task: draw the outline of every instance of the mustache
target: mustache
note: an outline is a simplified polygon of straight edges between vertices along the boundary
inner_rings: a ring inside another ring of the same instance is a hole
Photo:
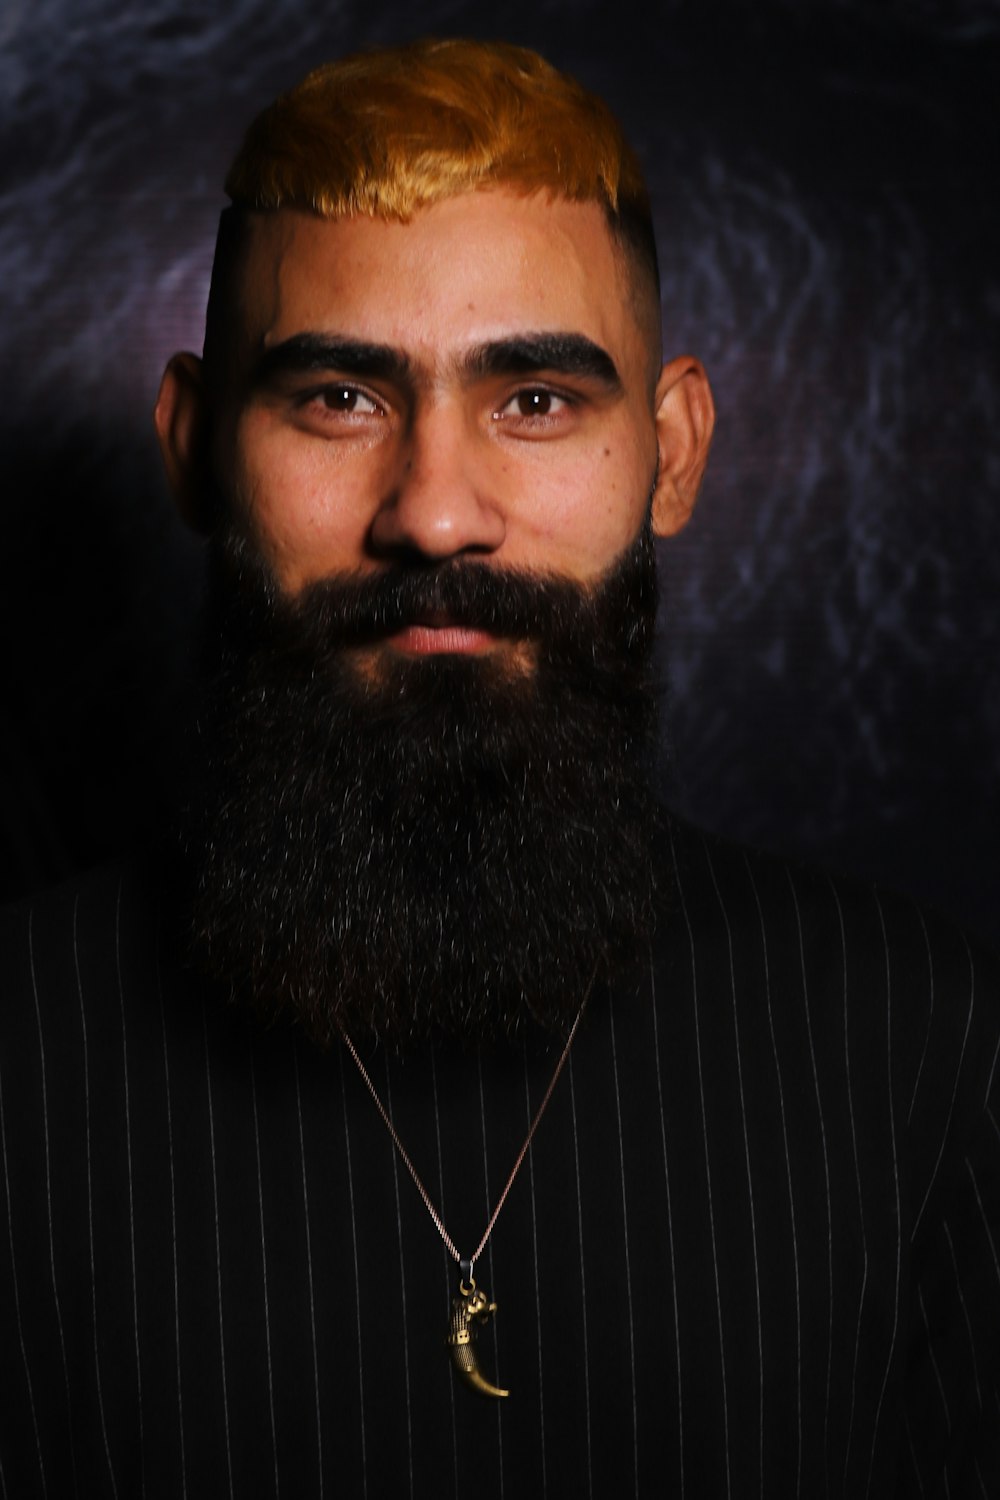
[[[329,630],[341,644],[363,643],[393,633],[403,627],[441,621],[507,636],[525,637],[538,634],[547,622],[563,613],[571,602],[575,612],[586,607],[586,591],[567,581],[509,569],[502,570],[486,564],[452,560],[435,568],[416,570],[395,567],[377,575],[324,580],[306,588],[295,605],[300,615],[323,613]]]
[[[591,583],[582,583],[560,575],[457,558],[436,564],[392,564],[371,574],[343,573],[315,581],[291,599],[281,595],[258,552],[240,531],[221,537],[216,560],[216,603],[238,602],[243,639],[259,634],[276,644],[296,642],[316,650],[334,650],[374,643],[410,625],[448,623],[507,637],[536,640],[557,655],[586,636],[599,636],[617,621],[625,625],[624,637],[618,633],[615,646],[629,653],[643,649],[657,606],[653,540],[648,523],[608,570]]]

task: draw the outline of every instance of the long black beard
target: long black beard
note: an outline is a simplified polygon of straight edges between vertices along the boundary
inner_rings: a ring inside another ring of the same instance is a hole
[[[231,532],[214,556],[211,665],[200,711],[193,788],[181,826],[191,884],[191,928],[196,956],[208,972],[268,1021],[289,1013],[323,1046],[343,1029],[356,1038],[374,1035],[399,1048],[437,1031],[465,1038],[515,1032],[528,1017],[552,1032],[566,1031],[600,960],[614,968],[651,928],[654,892],[651,853],[656,712],[650,670],[656,596],[654,552],[648,526],[608,575],[589,590],[561,580],[460,562],[323,581],[291,603],[278,595],[248,541]],[[381,653],[377,673],[364,675],[352,650],[432,611],[530,643],[534,662],[524,670],[499,655],[415,659]]]

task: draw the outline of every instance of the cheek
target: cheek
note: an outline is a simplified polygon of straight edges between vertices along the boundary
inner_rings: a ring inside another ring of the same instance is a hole
[[[282,442],[281,435],[262,431],[242,433],[233,470],[235,499],[283,590],[292,593],[320,576],[359,565],[370,517],[364,504],[360,475],[350,473],[350,466],[331,464],[329,452],[320,445]]]
[[[647,475],[634,450],[607,442],[579,462],[551,473],[537,473],[525,482],[521,533],[528,555],[527,563],[553,567],[585,581],[600,575],[634,539],[644,519],[653,472],[652,461]]]

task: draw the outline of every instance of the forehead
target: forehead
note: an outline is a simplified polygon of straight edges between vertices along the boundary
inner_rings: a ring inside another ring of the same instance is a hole
[[[302,332],[336,333],[399,347],[418,363],[432,364],[490,339],[519,332],[557,331],[582,333],[626,362],[643,348],[624,255],[613,239],[601,206],[538,195],[522,196],[503,189],[463,194],[419,210],[406,224],[361,216],[334,221],[294,210],[252,215],[239,278],[240,325],[249,356]]]

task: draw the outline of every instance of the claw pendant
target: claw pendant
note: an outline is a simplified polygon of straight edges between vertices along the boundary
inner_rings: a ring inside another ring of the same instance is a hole
[[[453,1366],[461,1379],[470,1389],[483,1396],[502,1399],[509,1395],[508,1390],[496,1387],[485,1378],[478,1367],[474,1343],[477,1326],[485,1324],[496,1311],[497,1304],[490,1302],[486,1293],[477,1287],[475,1281],[470,1275],[468,1284],[462,1279],[459,1285],[459,1295],[453,1299],[447,1342]]]

